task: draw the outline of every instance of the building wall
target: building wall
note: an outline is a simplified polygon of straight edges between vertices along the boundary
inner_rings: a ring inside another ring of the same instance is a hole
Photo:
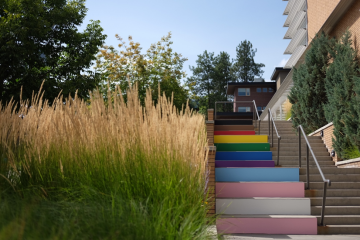
[[[260,86],[262,85],[247,87],[245,86],[240,88],[250,88],[250,96],[238,96],[238,88],[235,88],[234,97],[235,95],[234,101],[251,101],[255,100],[257,107],[262,107],[262,109],[267,106],[267,105],[275,93],[276,92],[276,88],[275,84],[271,87],[273,88],[273,92],[257,92],[256,89],[260,87],[262,88],[264,87],[268,88],[271,86]],[[234,111],[237,112],[239,106],[240,107],[251,107],[250,111],[253,111],[253,104],[251,103],[236,103],[234,104],[235,108]]]
[[[280,86],[285,79],[288,74],[288,72],[280,72],[278,75],[277,79],[276,80],[276,86],[277,88],[275,89],[279,89],[280,87]]]
[[[308,43],[310,43],[322,26],[340,1],[341,0],[307,0],[307,6],[308,28]]]
[[[332,124],[330,125],[324,129],[323,130],[324,137],[323,135],[322,139],[329,153],[331,153],[332,150],[334,150],[332,144],[332,138],[335,138],[334,133],[333,135],[334,127]],[[337,162],[338,161],[340,160],[335,152],[335,157],[332,157],[333,161]],[[316,133],[312,136],[321,136],[320,130],[319,132]]]
[[[331,33],[330,32],[330,36],[336,37],[338,39],[343,35],[348,28],[352,34],[352,36],[354,41],[354,45],[358,50],[360,47],[360,1],[355,1],[355,2],[349,9],[335,26]]]

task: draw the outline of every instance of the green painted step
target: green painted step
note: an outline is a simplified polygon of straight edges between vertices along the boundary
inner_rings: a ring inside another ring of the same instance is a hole
[[[217,143],[213,144],[216,146],[216,151],[270,151],[270,144],[268,143]]]

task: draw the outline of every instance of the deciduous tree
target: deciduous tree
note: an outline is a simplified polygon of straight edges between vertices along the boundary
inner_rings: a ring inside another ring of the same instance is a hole
[[[138,84],[139,98],[143,104],[146,94],[146,89],[150,87],[153,92],[153,99],[156,103],[158,96],[158,84],[162,92],[169,98],[173,95],[174,105],[181,110],[182,105],[187,103],[188,93],[186,89],[181,85],[180,80],[187,75],[182,70],[184,62],[188,60],[172,50],[171,45],[174,43],[171,41],[171,33],[163,37],[156,44],[152,44],[146,53],[142,53],[140,43],[134,41],[130,35],[128,39],[128,44],[118,35],[115,36],[120,42],[118,46],[121,50],[117,50],[112,46],[103,46],[97,58],[96,70],[102,72],[104,81],[102,84],[103,91],[105,97],[109,83],[110,90],[114,90],[117,84],[121,88],[126,100],[126,90],[130,84]]]
[[[23,86],[22,99],[31,98],[33,92],[38,90],[43,80],[46,80],[42,89],[46,91],[43,97],[52,101],[61,91],[65,96],[72,95],[78,90],[78,97],[88,98],[88,90],[94,89],[98,83],[98,75],[88,69],[94,59],[98,49],[103,43],[106,35],[102,34],[103,29],[99,26],[99,21],[91,21],[82,33],[78,29],[84,20],[86,13],[85,0],[2,0],[0,6],[0,90],[2,102],[9,101],[11,97],[19,100],[21,86]]]

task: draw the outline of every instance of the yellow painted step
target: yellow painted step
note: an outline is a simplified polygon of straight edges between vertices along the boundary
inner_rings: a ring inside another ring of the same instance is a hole
[[[215,135],[214,138],[214,143],[268,143],[268,136],[266,135]]]

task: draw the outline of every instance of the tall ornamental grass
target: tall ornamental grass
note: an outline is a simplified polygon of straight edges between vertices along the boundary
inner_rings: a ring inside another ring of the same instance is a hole
[[[147,91],[144,108],[139,101],[138,91],[135,85],[127,91],[127,103],[124,102],[120,89],[108,94],[109,103],[105,103],[98,91],[91,93],[90,105],[76,97],[64,99],[61,95],[53,104],[43,101],[41,91],[32,98],[31,102],[21,100],[18,109],[13,101],[6,105],[0,105],[0,239],[201,239],[206,238],[206,181],[205,148],[207,143],[203,117],[199,114],[194,113],[187,107],[180,111],[176,110],[172,101],[160,96],[156,106],[152,101],[151,90]],[[18,115],[26,115],[23,119]]]

